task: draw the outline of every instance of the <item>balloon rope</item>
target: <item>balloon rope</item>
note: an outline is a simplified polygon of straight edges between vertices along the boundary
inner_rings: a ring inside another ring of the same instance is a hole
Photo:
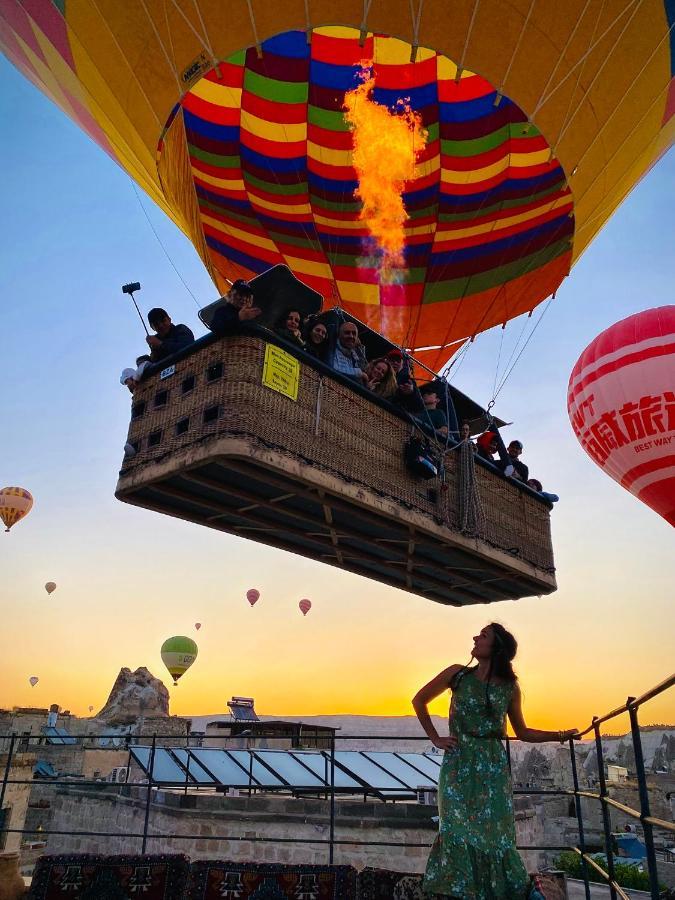
[[[643,0],[629,0],[623,10],[619,12],[609,25],[598,38],[598,39],[589,46],[585,54],[572,66],[558,84],[547,94],[540,99],[532,113],[531,118],[533,119],[540,110],[562,86],[577,68],[584,63],[587,58],[602,41],[631,7],[637,5],[639,7]]]
[[[151,229],[165,255],[175,272],[199,309],[201,305],[195,296],[178,270],[166,249],[157,232],[143,204],[139,193],[135,184],[132,180],[131,183],[140,206]]]
[[[555,296],[553,294],[545,306],[535,325],[511,367],[504,376],[494,396],[493,403],[505,385],[511,374],[537,329],[553,300]]]

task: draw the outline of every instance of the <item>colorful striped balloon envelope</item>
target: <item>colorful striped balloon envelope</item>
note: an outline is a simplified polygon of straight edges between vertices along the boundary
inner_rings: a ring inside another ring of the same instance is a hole
[[[496,0],[458,0],[451,9],[439,0],[400,0],[363,4],[289,0],[286,4],[148,0],[140,4],[7,0],[0,9],[0,49],[120,163],[191,239],[221,293],[235,277],[249,277],[281,262],[327,298],[413,351],[435,369],[466,339],[533,309],[555,291],[585,247],[628,192],[673,142],[673,4],[662,0],[570,0],[563,5],[535,0],[506,6]],[[356,190],[352,133],[344,115],[345,94],[356,87],[363,62],[372,65],[374,101],[396,111],[404,101],[419,115],[427,135],[424,146],[410,145],[410,178],[402,186],[406,217],[404,263],[394,280],[382,281]]]

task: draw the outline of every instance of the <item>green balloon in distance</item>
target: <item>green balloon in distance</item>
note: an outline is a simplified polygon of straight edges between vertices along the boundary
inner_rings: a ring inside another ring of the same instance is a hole
[[[186,636],[173,636],[164,641],[161,648],[161,658],[172,677],[175,686],[178,681],[194,662],[198,654],[197,644],[190,638]]]

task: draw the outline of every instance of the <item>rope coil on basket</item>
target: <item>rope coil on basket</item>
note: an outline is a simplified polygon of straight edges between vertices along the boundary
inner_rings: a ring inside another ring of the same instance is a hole
[[[484,532],[485,518],[481,500],[478,490],[475,469],[474,452],[470,441],[462,441],[459,447],[458,495],[459,529],[462,534],[479,535]]]

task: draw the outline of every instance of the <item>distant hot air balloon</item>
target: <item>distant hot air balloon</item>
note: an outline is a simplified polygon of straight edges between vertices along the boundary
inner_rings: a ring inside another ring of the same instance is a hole
[[[39,678],[36,676],[32,676],[29,678],[29,682],[33,688],[34,688],[39,681]]]
[[[568,388],[568,410],[573,429],[583,448],[601,469],[675,527],[675,305],[643,311],[620,321],[599,335],[584,351],[572,371]]]
[[[175,636],[168,639],[162,644],[161,651],[161,658],[172,677],[175,685],[184,673],[186,672],[196,659],[198,652],[197,644],[191,638],[184,636]]]
[[[28,491],[20,487],[6,487],[0,490],[0,516],[6,527],[6,532],[10,531],[11,527],[27,515],[31,510],[33,503],[33,497]]]
[[[48,582],[45,584],[45,588],[48,594],[50,594],[55,590],[57,586],[56,583],[52,582]]]
[[[94,707],[93,705],[89,705],[88,710],[91,714],[93,711]]]
[[[307,599],[300,600],[298,605],[303,615],[306,616],[312,606],[311,601]]]
[[[260,592],[256,589],[249,589],[246,594],[247,599],[251,606],[254,606],[258,600],[260,596]]]
[[[199,631],[201,627],[201,623],[200,622],[196,622],[194,626],[197,631]]]

